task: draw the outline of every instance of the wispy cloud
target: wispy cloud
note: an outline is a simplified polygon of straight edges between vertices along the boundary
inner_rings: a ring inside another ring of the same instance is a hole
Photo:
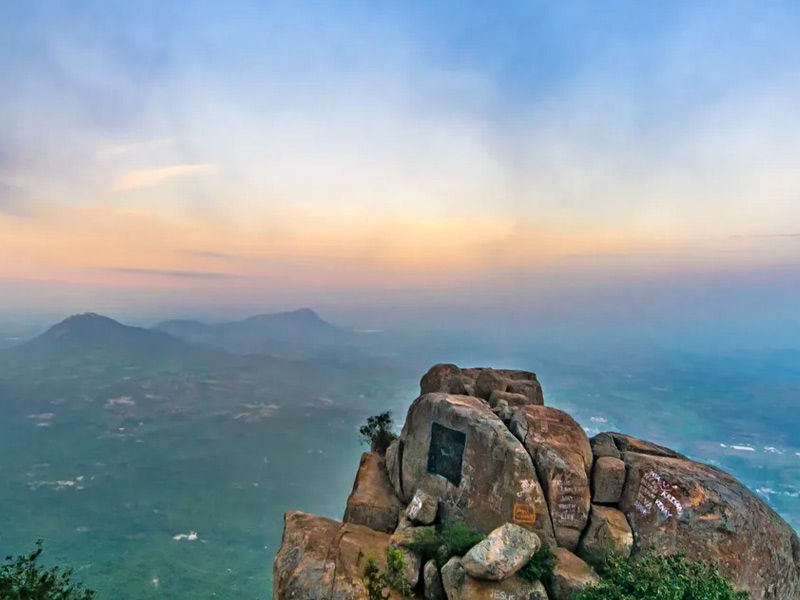
[[[122,191],[155,186],[172,179],[213,172],[217,171],[217,166],[212,164],[179,164],[155,168],[132,170],[121,175],[112,186],[112,191]]]
[[[115,267],[107,267],[105,271],[125,274],[138,275],[151,275],[176,278],[211,279],[233,279],[242,278],[243,276],[236,274],[220,272],[197,271],[187,270],[154,269],[146,268]]]

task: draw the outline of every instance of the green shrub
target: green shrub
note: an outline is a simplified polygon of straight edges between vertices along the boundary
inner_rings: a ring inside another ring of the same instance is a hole
[[[384,592],[384,582],[375,560],[374,557],[368,557],[363,574],[363,579],[368,595],[368,600],[387,600],[389,594]]]
[[[519,576],[530,582],[540,581],[543,582],[549,582],[552,576],[556,561],[555,555],[549,545],[543,544],[530,560],[518,573]]]
[[[378,452],[384,454],[389,445],[397,436],[391,430],[393,426],[393,421],[390,410],[382,413],[368,417],[367,422],[358,430],[363,442],[370,446],[372,451]]]
[[[484,539],[484,535],[468,526],[463,520],[449,519],[439,526],[420,528],[415,532],[413,540],[405,544],[407,547],[422,557],[423,562],[433,559],[440,568],[453,556],[462,556],[472,547]]]
[[[598,566],[598,571],[603,579],[597,584],[589,587],[575,596],[574,600],[746,600],[750,597],[744,592],[736,592],[728,581],[723,577],[715,566],[701,561],[689,561],[681,554],[663,557],[650,553],[634,559],[628,559],[612,556]]]
[[[405,571],[406,563],[403,551],[397,548],[388,548],[386,556],[387,567],[385,571],[380,571],[374,558],[370,556],[366,563],[362,579],[367,590],[368,600],[387,600],[389,593],[384,591],[387,587],[395,589],[405,598],[411,598],[413,591],[405,577]]]
[[[41,541],[37,541],[36,550],[29,554],[13,557],[8,555],[0,570],[0,597],[4,600],[91,600],[96,592],[84,588],[79,584],[72,582],[72,570],[55,567],[48,569],[38,564],[38,559],[42,553]]]

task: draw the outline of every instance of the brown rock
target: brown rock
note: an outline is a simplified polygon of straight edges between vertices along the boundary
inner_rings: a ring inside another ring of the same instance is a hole
[[[539,382],[535,380],[512,380],[508,382],[507,391],[511,393],[517,393],[526,396],[529,400],[529,404],[544,405],[544,401],[542,388]]]
[[[614,441],[614,439],[610,433],[601,433],[591,438],[590,443],[595,460],[601,457],[611,457],[619,459],[621,455]]]
[[[589,564],[601,563],[603,559],[612,555],[629,557],[633,546],[633,536],[625,515],[620,511],[614,508],[592,505],[589,522],[579,544],[578,555]]]
[[[430,560],[423,566],[423,582],[424,596],[426,600],[447,600],[440,574],[435,562],[436,561]]]
[[[619,449],[620,453],[629,452],[636,452],[642,454],[679,458],[686,458],[686,457],[670,449],[660,445],[623,434],[614,432],[609,434],[613,439],[617,448]]]
[[[281,547],[274,561],[273,600],[367,600],[368,596],[362,581],[363,571],[368,557],[374,557],[380,569],[386,569],[385,558],[390,536],[359,525],[346,524],[296,511],[288,511],[284,518],[284,529]],[[390,597],[394,600],[400,600],[399,594],[390,590]]]
[[[441,570],[442,581],[448,600],[547,600],[548,597],[543,585],[539,582],[528,582],[517,576],[512,576],[500,581],[491,581],[474,579],[467,574],[459,558],[453,557]]]
[[[653,549],[661,553],[683,552],[691,559],[700,559],[717,563],[722,573],[738,587],[749,592],[752,600],[786,600],[800,597],[800,562],[797,550],[800,546],[797,535],[776,513],[733,477],[715,468],[685,459],[626,451],[622,455],[629,471],[619,508],[625,513],[634,535],[634,555],[645,549]],[[642,447],[633,444],[626,447]]]
[[[388,446],[385,455],[385,462],[387,474],[390,482],[395,493],[399,498],[403,498],[403,493],[401,485],[401,477],[400,473],[402,449],[402,443],[398,438]]]
[[[415,523],[423,525],[429,525],[435,521],[438,508],[438,500],[434,497],[421,490],[417,490],[411,500],[406,510],[406,516]]]
[[[557,560],[548,590],[551,600],[569,600],[576,594],[590,585],[598,582],[599,578],[590,566],[578,557],[564,548],[555,548],[554,553]]]
[[[412,490],[420,489],[438,498],[440,518],[457,517],[486,533],[507,522],[513,522],[537,532],[543,540],[550,542],[554,539],[548,511],[531,458],[520,443],[485,403],[474,397],[429,394],[417,398],[410,408],[401,435],[402,445],[402,488],[407,495]]]
[[[592,456],[590,445],[583,429],[566,413],[550,407],[530,405],[516,411],[511,419],[510,428],[533,458],[540,481],[544,490],[558,545],[572,550],[576,549],[582,532],[588,519],[591,498],[588,474],[591,472]]]
[[[483,369],[478,375],[475,381],[475,392],[478,397],[488,401],[493,391],[505,392],[507,388],[507,380],[498,372],[491,369]]]
[[[402,504],[395,494],[388,477],[383,458],[375,453],[369,452],[362,455],[359,467],[351,493],[347,500],[347,504],[343,519],[344,523],[351,523],[365,526],[377,531],[389,533],[394,531],[398,522],[398,515],[402,508]]]
[[[523,407],[529,404],[534,404],[528,396],[520,393],[502,392],[496,390],[490,393],[489,404],[492,407],[496,407],[500,401],[505,401],[509,408],[516,408]]]
[[[542,544],[536,534],[512,523],[507,523],[491,532],[486,538],[471,548],[462,558],[461,563],[468,574],[473,578],[496,581],[504,579],[515,573],[528,562]]]
[[[391,537],[389,543],[390,548],[397,549],[403,553],[405,566],[405,579],[410,588],[414,588],[418,583],[422,564],[420,556],[408,548],[407,544],[413,540],[418,530],[423,529],[418,527],[408,527],[394,533]]]
[[[453,364],[437,364],[430,368],[420,381],[421,395],[439,392],[457,394],[465,394],[466,390],[460,367]]]
[[[615,504],[620,500],[625,481],[626,472],[625,463],[620,459],[607,456],[603,456],[595,459],[592,474],[592,501],[596,503],[602,503]]]

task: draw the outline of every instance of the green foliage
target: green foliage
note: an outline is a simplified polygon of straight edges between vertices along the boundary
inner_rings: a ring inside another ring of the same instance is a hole
[[[549,545],[543,544],[530,560],[518,573],[519,576],[528,581],[533,582],[538,581],[547,582],[551,579],[556,562],[555,555]]]
[[[646,554],[634,559],[627,559],[616,556],[610,557],[597,569],[604,580],[575,596],[574,600],[745,600],[750,597],[744,592],[736,592],[714,565],[700,561],[689,561],[681,554],[664,557],[653,554]]]
[[[366,424],[359,429],[359,432],[363,442],[371,446],[372,450],[383,454],[396,436],[391,430],[393,425],[393,421],[390,410],[382,413],[368,417]]]
[[[374,557],[368,557],[363,574],[363,579],[368,595],[368,600],[387,600],[389,594],[384,592],[384,581]]]
[[[403,551],[397,548],[387,548],[386,562],[387,566],[386,571],[380,571],[374,558],[368,558],[362,578],[366,587],[369,600],[387,600],[390,594],[384,590],[388,587],[395,589],[404,597],[411,597],[413,592],[411,587],[405,577],[406,560]]]
[[[85,589],[81,585],[72,582],[72,569],[63,570],[57,567],[47,569],[38,564],[37,560],[42,553],[41,541],[37,541],[36,548],[32,553],[15,557],[8,556],[0,569],[0,597],[4,600],[89,600],[94,597],[94,591]]]
[[[431,559],[435,560],[438,566],[443,566],[452,556],[462,556],[476,544],[484,539],[484,535],[468,526],[465,522],[455,519],[451,519],[439,526],[420,528],[415,532],[413,540],[405,544],[408,548],[421,556],[424,562]]]

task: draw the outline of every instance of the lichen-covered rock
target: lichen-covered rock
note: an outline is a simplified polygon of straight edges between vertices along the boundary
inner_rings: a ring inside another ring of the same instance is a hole
[[[275,559],[273,570],[273,600],[367,600],[368,596],[362,580],[363,571],[368,557],[374,557],[380,569],[386,569],[385,558],[390,536],[359,525],[338,522],[296,511],[288,511],[284,518],[284,529],[281,547]],[[391,590],[390,599],[400,600],[400,595]]]
[[[570,600],[576,594],[590,585],[599,582],[599,577],[588,564],[565,548],[556,548],[554,552],[556,559],[553,575],[550,579],[548,590],[551,600]]]
[[[800,543],[794,531],[770,508],[734,478],[716,468],[679,457],[670,456],[660,448],[658,454],[644,454],[628,450],[621,453],[629,471],[619,507],[626,515],[634,536],[634,554],[648,548],[664,554],[681,552],[691,559],[701,559],[717,563],[722,573],[738,587],[749,592],[752,600],[786,600],[800,598]],[[637,441],[626,444],[626,448],[649,448],[649,444]]]
[[[424,596],[426,600],[447,600],[440,574],[435,561],[430,560],[423,566],[423,584]]]
[[[620,500],[625,481],[626,473],[625,463],[620,459],[607,456],[603,456],[595,459],[592,474],[592,501],[596,503],[615,504]]]
[[[473,578],[489,580],[501,580],[515,573],[528,562],[542,544],[536,534],[511,523],[507,523],[491,532],[486,538],[471,548],[463,557],[461,563],[468,574]]]
[[[383,458],[377,454],[370,451],[362,455],[359,467],[351,493],[348,498],[343,522],[363,525],[375,530],[390,533],[394,531],[398,522],[398,514],[402,509],[402,504],[395,494],[387,474]]]
[[[615,508],[592,505],[590,515],[589,523],[579,543],[578,554],[583,560],[590,564],[597,564],[612,555],[626,557],[630,556],[633,545],[633,537],[631,529],[624,514]]]
[[[453,364],[437,364],[430,368],[428,372],[422,377],[420,383],[421,395],[440,392],[454,394],[466,394],[466,390],[460,367]]]
[[[437,498],[421,490],[417,490],[411,500],[406,510],[406,515],[412,522],[423,525],[429,525],[433,523],[437,515],[438,503]]]
[[[582,428],[567,414],[554,408],[531,405],[515,411],[510,423],[510,429],[521,441],[534,460],[538,476],[546,496],[557,544],[575,551],[588,518],[591,496],[588,476],[592,466],[592,454],[588,439]]]
[[[461,563],[461,559],[455,557],[450,559],[441,571],[442,580],[448,600],[547,600],[548,596],[543,585],[539,582],[528,582],[517,576],[512,576],[500,581],[479,580],[469,576]]]
[[[419,489],[438,498],[441,518],[456,517],[465,520],[469,525],[486,533],[507,522],[513,522],[537,532],[543,540],[551,542],[554,538],[547,506],[530,455],[486,404],[477,398],[442,394],[427,394],[416,399],[409,410],[401,436],[402,449],[401,486],[405,493]]]

